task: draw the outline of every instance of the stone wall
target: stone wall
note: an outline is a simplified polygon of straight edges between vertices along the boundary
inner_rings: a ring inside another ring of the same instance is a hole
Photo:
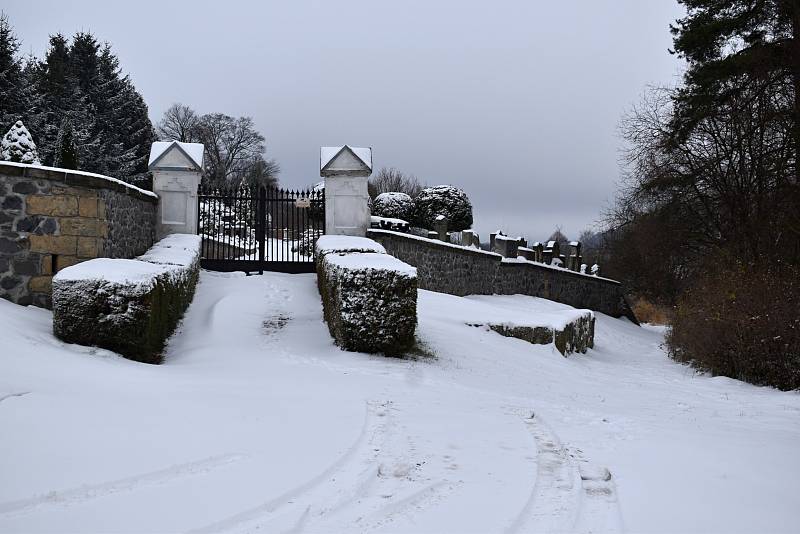
[[[153,244],[155,235],[157,196],[111,178],[88,173],[4,162],[0,162],[0,296],[20,304],[51,307],[51,281],[53,274],[65,267],[96,257],[129,258],[143,253]]]
[[[494,253],[397,232],[370,229],[366,236],[382,244],[388,253],[417,268],[419,288],[461,296],[472,294],[522,294],[545,298],[579,308],[587,308],[615,317],[627,317],[636,323],[636,318],[625,298],[622,286],[617,281],[525,260],[521,258],[510,260]]]

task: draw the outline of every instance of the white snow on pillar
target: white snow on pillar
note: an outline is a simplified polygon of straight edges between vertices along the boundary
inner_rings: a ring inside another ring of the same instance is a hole
[[[372,170],[372,148],[354,147],[345,145],[336,147],[322,147],[320,153],[320,174],[325,180],[325,223],[326,235],[342,235],[365,236],[369,226],[370,216],[367,182]]]
[[[178,233],[197,234],[198,228],[197,193],[203,171],[203,163],[204,145],[197,143],[172,142],[156,142],[152,144],[148,167],[153,175],[153,191],[159,196],[157,238],[160,239],[169,234]]]

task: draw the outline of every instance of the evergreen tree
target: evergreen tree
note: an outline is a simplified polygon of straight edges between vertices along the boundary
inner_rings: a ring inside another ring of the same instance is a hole
[[[800,0],[678,0],[687,8],[687,15],[670,28],[673,35],[674,51],[688,63],[683,86],[676,92],[673,128],[681,140],[705,118],[714,115],[720,107],[736,99],[751,98],[770,100],[788,94],[792,96],[776,121],[789,120],[796,153],[800,148]],[[795,178],[800,182],[800,166],[794,165]]]
[[[37,148],[30,133],[21,121],[17,121],[5,135],[0,144],[0,160],[29,164],[40,165]]]
[[[20,46],[6,15],[0,12],[0,128],[8,128],[23,116],[25,109],[24,95],[21,90],[23,87],[21,62],[17,55]]]
[[[61,126],[57,142],[57,151],[54,166],[61,168],[75,170],[79,168],[78,152],[76,147],[72,124],[70,118],[65,118]]]

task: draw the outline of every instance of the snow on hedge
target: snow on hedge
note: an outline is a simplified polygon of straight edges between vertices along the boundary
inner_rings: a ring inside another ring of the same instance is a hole
[[[416,306],[417,298],[417,273],[415,268],[387,254],[381,245],[366,238],[343,236],[323,236],[317,243],[317,262],[318,286],[322,297],[325,318],[332,336],[338,345],[345,350],[395,355],[401,354],[414,344],[414,336],[417,320]]]
[[[59,271],[53,278],[53,326],[55,335],[67,342],[100,347],[115,351],[130,359],[150,363],[160,363],[163,346],[179,322],[192,299],[199,271],[200,237],[193,235],[171,235],[157,243],[143,255],[134,260],[101,258],[86,261]]]
[[[385,254],[386,250],[383,246],[373,240],[364,237],[340,235],[325,235],[318,238],[315,248],[316,256],[320,258],[330,253],[368,252]]]
[[[386,218],[407,220],[411,217],[413,209],[413,200],[408,194],[400,192],[386,192],[377,196],[373,202],[372,213],[373,215]]]

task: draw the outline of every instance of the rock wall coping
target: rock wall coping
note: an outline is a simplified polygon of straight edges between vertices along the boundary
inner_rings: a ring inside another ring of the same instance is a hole
[[[501,255],[412,235],[379,229],[370,229],[366,236],[382,244],[388,253],[417,268],[419,288],[460,296],[475,294],[520,294],[541,297],[578,308],[590,309],[616,317],[626,317],[638,323],[624,295],[623,287],[618,281],[577,272],[527,260],[523,258],[504,259]]]
[[[144,201],[158,203],[159,197],[151,191],[145,190],[116,178],[89,172],[25,164],[4,161],[0,161],[0,175],[47,180],[61,182],[67,185],[97,189],[106,189],[125,193]]]

